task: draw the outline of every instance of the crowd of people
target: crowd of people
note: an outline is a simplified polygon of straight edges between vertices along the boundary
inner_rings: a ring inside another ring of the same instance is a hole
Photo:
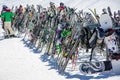
[[[3,7],[1,13],[0,17],[1,17],[3,25],[2,26],[2,27],[5,31],[6,33],[6,37],[8,34],[14,36],[14,31],[11,26],[15,24],[15,27],[19,29],[21,27],[19,27],[21,23],[21,21],[24,17],[26,12],[27,13],[28,11],[29,17],[33,18],[32,17],[33,15],[36,11],[35,7],[33,6],[35,5],[30,6],[28,5],[25,7],[24,8],[21,4],[18,9],[16,5],[15,10],[9,8],[5,5],[1,6]],[[62,1],[60,4],[60,6],[56,7],[54,3],[55,2],[50,2],[49,5],[50,3],[50,7],[47,8],[49,9],[43,8],[42,9],[43,15],[39,16],[42,17],[43,17],[45,11],[46,13],[47,11],[47,14],[51,16],[56,15],[58,15],[61,11],[65,11],[63,10],[67,8],[66,7]],[[120,11],[119,9],[117,13],[116,10],[113,15],[110,15],[111,17],[114,21],[114,25],[115,27],[120,26],[120,15],[119,17],[120,13]],[[42,7],[41,5],[37,5],[38,12],[40,12],[40,7]],[[107,13],[106,9],[103,9],[103,13],[101,14],[103,14]],[[15,22],[14,23],[15,19],[17,21],[16,23],[17,23],[16,25]],[[56,10],[57,8],[57,12]]]
[[[114,12],[114,14],[110,13],[112,12],[104,8],[103,11],[102,15],[94,15],[98,21],[96,21],[92,14],[89,12],[83,12],[83,10],[82,10],[77,13],[74,8],[72,8],[65,6],[63,2],[60,2],[60,4],[57,8],[54,3],[55,2],[50,2],[48,8],[44,8],[40,5],[35,6],[37,7],[36,9],[34,5],[28,5],[25,7],[24,8],[21,4],[18,8],[16,5],[15,9],[13,6],[12,9],[9,8],[5,5],[1,6],[3,7],[1,13],[0,18],[1,16],[2,24],[3,24],[2,27],[4,29],[5,33],[5,38],[11,37],[15,37],[15,32],[18,31],[18,34],[26,32],[30,32],[29,33],[31,36],[31,42],[33,43],[37,35],[38,38],[41,30],[47,26],[48,28],[53,30],[53,27],[56,28],[57,25],[57,29],[54,31],[58,33],[57,34],[58,39],[62,39],[59,41],[63,41],[63,38],[70,34],[71,30],[74,25],[75,27],[75,21],[78,22],[80,22],[80,27],[82,23],[83,28],[85,25],[85,27],[91,25],[99,24],[102,25],[99,22],[101,18],[103,16],[106,17],[106,15],[103,15],[103,14],[107,14],[108,17],[109,15],[113,23],[110,23],[110,24],[115,27],[113,28],[120,27],[120,10]],[[120,32],[118,28],[117,30],[115,30],[117,35],[120,35]],[[104,29],[108,27],[100,26]],[[75,16],[77,16],[77,20],[76,18]],[[62,31],[62,36],[61,34]],[[70,27],[71,25],[72,27]],[[84,43],[84,40],[83,41]]]

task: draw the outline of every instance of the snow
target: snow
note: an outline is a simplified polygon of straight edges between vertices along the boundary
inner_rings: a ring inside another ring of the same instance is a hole
[[[50,79],[59,80],[92,80],[110,80],[114,79],[115,80],[119,80],[120,78],[120,72],[119,72],[116,74],[113,73],[113,71],[110,71],[99,74],[88,75],[84,75],[77,71],[66,72],[63,74],[62,75],[58,73],[56,64],[55,63],[55,62],[49,60],[47,55],[43,55],[43,52],[39,53],[35,52],[31,49],[27,47],[26,43],[23,40],[22,42],[22,38],[11,38],[9,39],[5,39],[0,41],[0,55],[1,53],[0,60],[0,80],[52,80]],[[117,61],[113,62],[117,65],[114,66],[118,67],[118,64],[116,64]],[[114,68],[118,70],[120,69],[118,68]],[[120,63],[119,64],[120,66]]]
[[[120,78],[120,71],[119,65],[120,67],[120,61],[113,61],[112,64],[114,65],[112,71],[105,72],[91,75],[84,75],[79,72],[79,70],[77,71],[69,71],[62,74],[62,75],[58,73],[57,67],[55,63],[56,62],[51,61],[48,56],[43,54],[43,52],[38,53],[36,52],[32,49],[28,48],[25,41],[22,41],[22,38],[12,38],[8,39],[3,39],[5,40],[0,39],[0,75],[0,80],[119,80]],[[100,10],[105,7],[110,6],[113,11],[114,11],[118,10],[120,6],[119,7],[120,0],[0,0],[0,12],[3,4],[4,4],[8,6],[9,7],[16,6],[21,4],[25,6],[27,5],[25,4],[36,4],[34,5],[40,4],[45,7],[48,6],[49,6],[49,2],[52,1],[58,6],[61,1],[65,3],[68,6],[78,8],[78,10],[85,9],[83,10],[88,10],[88,8],[96,8],[98,13],[102,11]],[[0,25],[0,38],[1,38],[3,32],[4,32],[1,28],[1,22]],[[74,1],[74,5],[73,3]]]
[[[48,63],[45,63],[41,61],[40,54],[33,54],[33,53],[29,48],[25,47],[25,46],[21,40],[22,39],[9,39],[7,40],[1,41],[0,44],[5,46],[1,46],[0,49],[1,52],[0,52],[2,56],[0,56],[0,64],[1,62],[0,70],[1,74],[0,72],[0,80],[48,80],[52,79],[53,75],[57,80],[58,75],[55,73],[58,73],[54,70],[47,70],[50,68],[46,65],[48,65]],[[64,77],[59,78],[63,80],[64,80]],[[50,75],[53,74],[52,76]]]

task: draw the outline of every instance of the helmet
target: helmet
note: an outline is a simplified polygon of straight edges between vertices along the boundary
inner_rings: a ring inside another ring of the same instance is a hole
[[[50,5],[53,5],[55,3],[51,2],[50,1]]]
[[[64,6],[64,3],[62,2],[60,2],[60,6]]]

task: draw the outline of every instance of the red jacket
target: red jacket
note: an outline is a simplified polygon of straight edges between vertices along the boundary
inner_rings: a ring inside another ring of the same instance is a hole
[[[62,6],[57,7],[61,10],[65,10],[63,9],[66,7]]]

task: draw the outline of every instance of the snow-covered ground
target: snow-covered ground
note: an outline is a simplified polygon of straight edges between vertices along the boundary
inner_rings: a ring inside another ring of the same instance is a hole
[[[27,47],[27,46],[25,42],[26,41],[22,41],[22,38],[13,38],[9,39],[5,39],[0,41],[0,74],[0,80],[52,80],[50,79],[55,80],[114,80],[119,80],[120,78],[120,74],[119,70],[120,62],[119,64],[115,63],[114,64],[117,70],[115,71],[118,71],[116,75],[112,69],[112,71],[104,72],[100,74],[86,75],[81,74],[79,71],[73,71],[65,72],[64,74],[60,75],[58,72],[57,67],[55,63],[55,62],[49,60],[47,55],[43,55],[43,52],[39,53],[38,53],[31,49]]]
[[[50,79],[59,80],[114,80],[119,80],[120,78],[120,71],[119,67],[120,65],[120,61],[112,61],[113,66],[113,70],[111,71],[101,73],[90,75],[84,75],[80,73],[79,68],[78,70],[79,64],[76,68],[77,71],[68,71],[62,74],[62,75],[58,73],[57,66],[55,62],[50,60],[48,56],[43,54],[43,52],[37,52],[34,50],[29,48],[27,45],[26,41],[23,41],[22,38],[11,38],[9,39],[0,39],[0,54],[1,54],[0,59],[0,80],[52,80]],[[0,26],[0,38],[1,38],[3,29],[2,31],[1,27]],[[70,70],[68,67],[67,70]]]
[[[119,72],[120,61],[114,61],[112,62],[114,66],[112,71],[104,72],[99,74],[89,75],[84,75],[79,72],[79,69],[78,71],[66,72],[63,74],[62,75],[58,74],[57,69],[56,63],[47,58],[49,57],[45,55],[43,55],[43,52],[38,53],[31,49],[29,49],[24,41],[22,41],[22,38],[10,38],[12,39],[7,39],[1,40],[0,38],[0,80],[120,80],[120,70]],[[49,2],[52,1],[58,6],[60,2],[64,2],[67,6],[78,8],[78,10],[85,9],[83,10],[87,10],[89,8],[96,8],[98,13],[102,11],[100,10],[105,7],[110,6],[113,12],[114,11],[119,10],[120,6],[119,7],[120,0],[0,0],[0,12],[3,4],[4,4],[10,7],[19,5],[21,4],[25,6],[27,4],[40,4],[45,7],[49,6]],[[1,28],[1,21],[0,24],[0,37],[3,30]]]

